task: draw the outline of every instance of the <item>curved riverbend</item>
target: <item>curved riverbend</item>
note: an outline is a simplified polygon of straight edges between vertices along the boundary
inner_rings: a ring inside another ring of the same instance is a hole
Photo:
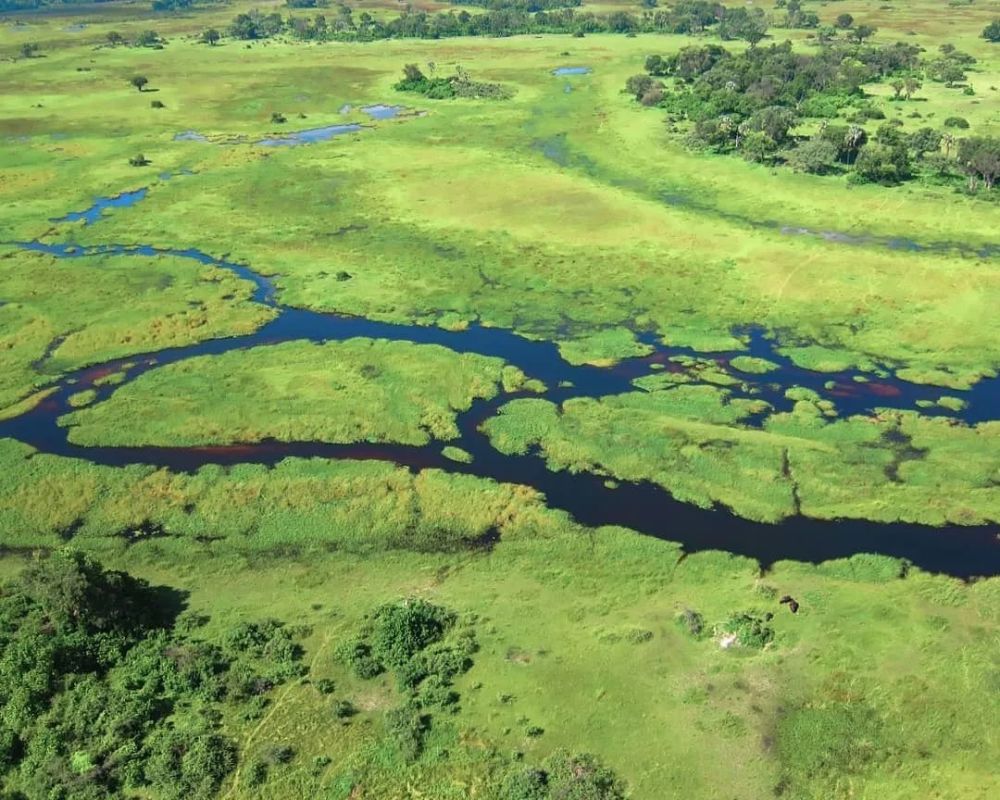
[[[458,463],[442,455],[440,442],[421,446],[272,441],[211,447],[84,447],[71,444],[58,418],[72,410],[69,397],[90,388],[101,403],[121,385],[95,385],[103,376],[122,371],[126,383],[151,369],[197,356],[305,339],[317,342],[366,337],[442,345],[457,351],[499,357],[550,386],[543,397],[557,403],[573,397],[595,397],[637,390],[631,381],[669,365],[671,356],[708,357],[725,366],[736,353],[703,355],[687,348],[662,346],[651,334],[639,334],[652,353],[607,367],[569,364],[561,357],[554,342],[528,340],[508,330],[474,325],[464,331],[388,323],[279,305],[273,283],[247,266],[215,257],[194,249],[165,249],[144,245],[83,246],[26,242],[18,246],[64,258],[109,254],[146,256],[171,255],[228,270],[254,284],[253,301],[278,310],[277,317],[253,333],[118,359],[79,370],[54,383],[51,394],[32,410],[0,424],[0,437],[14,438],[43,452],[110,466],[144,464],[191,472],[205,465],[251,463],[271,465],[290,457],[389,461],[414,470],[433,468],[531,486],[545,495],[548,506],[566,511],[585,526],[618,525],[680,543],[688,553],[715,548],[754,558],[766,567],[783,558],[816,563],[865,551],[903,558],[924,569],[963,578],[1000,574],[1000,543],[995,526],[937,528],[903,523],[885,524],[859,520],[822,521],[798,516],[776,525],[752,522],[720,509],[704,509],[677,501],[654,483],[621,484],[610,489],[601,476],[549,470],[538,455],[508,456],[495,450],[480,431],[481,424],[517,394],[477,402],[459,418],[460,439],[449,442],[472,454],[472,463]],[[856,373],[814,373],[796,366],[778,353],[759,329],[743,331],[749,341],[749,354],[778,363],[778,369],[763,376],[750,376],[734,393],[766,400],[778,409],[789,407],[783,393],[788,386],[805,386],[834,399],[840,415],[869,413],[876,408],[911,408],[918,400],[936,398],[942,390],[892,379],[858,383]],[[968,403],[960,418],[971,423],[991,418],[1000,404],[1000,379],[982,381],[971,391],[955,393]],[[934,413],[955,414],[939,407]]]

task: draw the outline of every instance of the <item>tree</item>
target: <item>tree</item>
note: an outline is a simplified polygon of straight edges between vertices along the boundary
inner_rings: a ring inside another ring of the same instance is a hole
[[[841,13],[836,19],[834,24],[838,28],[845,30],[850,29],[854,23],[854,19],[852,15],[848,13]]]
[[[996,43],[1000,43],[1000,19],[996,19],[987,25],[982,32],[982,37],[989,42]]]
[[[747,41],[751,48],[765,38],[768,29],[767,18],[762,8],[747,9],[738,7],[726,10],[719,25],[719,34],[724,39],[741,39]]]
[[[929,127],[923,127],[909,136],[909,147],[920,157],[927,153],[934,153],[940,150],[943,137],[941,133]]]
[[[894,184],[909,178],[911,174],[911,167],[907,148],[902,145],[874,143],[864,146],[859,153],[854,166],[854,173],[856,177],[864,182]]]
[[[426,77],[417,64],[406,64],[404,67],[404,80],[409,83],[415,83],[425,81]]]
[[[207,29],[209,30],[204,31],[201,37],[201,42],[214,46],[221,40],[221,35],[219,31],[213,28]]]
[[[922,88],[922,83],[914,77],[907,77],[904,82],[904,91],[906,100],[910,100],[915,92]]]
[[[638,100],[657,84],[648,74],[638,74],[632,76],[626,81],[625,90],[632,95]]]
[[[107,33],[106,38],[110,46],[115,47],[125,43],[124,37],[117,31],[113,30]]]
[[[860,44],[864,43],[865,39],[871,38],[877,32],[877,28],[867,25],[862,24],[855,27],[851,33],[852,37]]]
[[[900,79],[896,79],[889,84],[894,89],[894,99],[899,100],[905,87],[904,81]]]
[[[140,167],[149,165],[151,163],[143,154],[139,153],[129,159],[129,165],[135,167]]]
[[[20,48],[20,54],[22,58],[28,59],[33,58],[40,48],[37,43],[30,43],[24,42]]]
[[[793,168],[807,173],[823,175],[832,170],[838,155],[837,147],[832,143],[820,137],[813,137],[792,150],[788,155],[788,159]]]
[[[162,48],[162,40],[156,32],[151,30],[143,31],[136,40],[136,45],[141,47]]]
[[[849,165],[856,158],[859,151],[867,141],[867,134],[864,129],[856,125],[852,125],[845,134],[843,142],[847,155]]]
[[[991,190],[1000,176],[1000,139],[989,137],[976,137],[960,141],[958,153],[958,160],[969,178],[969,188],[974,191],[977,187],[977,181],[982,180],[983,184],[987,190]]]
[[[748,130],[743,136],[740,146],[740,151],[746,160],[761,163],[768,161],[772,158],[777,150],[777,146],[774,140],[763,131],[755,130]]]
[[[149,83],[148,79],[144,76],[138,75],[131,78],[129,82],[135,88],[140,92],[144,91],[144,87]]]

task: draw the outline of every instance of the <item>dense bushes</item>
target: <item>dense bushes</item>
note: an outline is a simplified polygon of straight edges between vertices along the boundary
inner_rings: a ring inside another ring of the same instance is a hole
[[[571,754],[563,749],[552,754],[539,768],[523,767],[513,771],[507,777],[501,795],[506,800],[557,800],[622,800],[625,796],[625,787],[612,770],[603,765],[599,760],[588,754]]]
[[[691,45],[669,56],[651,55],[645,60],[645,73],[629,77],[624,90],[645,105],[656,105],[667,110],[671,121],[688,120],[692,143],[719,152],[737,152],[749,161],[790,164],[795,169],[817,175],[850,170],[851,181],[895,185],[915,175],[915,163],[924,163],[928,174],[940,177],[962,171],[969,179],[968,190],[992,189],[996,181],[996,140],[971,140],[955,162],[938,151],[947,137],[928,127],[906,137],[890,124],[882,125],[872,141],[862,124],[885,119],[885,113],[864,94],[863,84],[893,75],[894,101],[909,101],[922,85],[915,76],[920,66],[920,48],[902,43],[879,47],[843,44],[826,46],[814,55],[796,52],[788,42],[733,54],[718,45]],[[929,75],[940,80],[965,78],[956,74],[975,60],[946,44],[928,65]],[[807,138],[795,130],[807,118],[821,119],[817,132]],[[963,118],[947,118],[944,127],[969,127]],[[674,78],[674,89],[670,92],[658,78]],[[846,117],[851,126],[827,122]]]
[[[33,563],[0,593],[0,763],[3,767],[0,789],[33,797],[70,798],[122,797],[127,790],[141,790],[162,798],[194,800],[212,797],[237,762],[236,745],[220,731],[220,704],[260,698],[274,684],[300,673],[299,652],[286,630],[272,622],[235,628],[221,648],[194,636],[203,619],[174,613],[181,599],[122,573],[109,571],[77,552],[61,551]],[[247,689],[236,691],[237,677]]]
[[[357,636],[342,643],[338,649],[339,658],[360,678],[368,679],[390,668],[394,672],[399,689],[407,694],[403,705],[389,712],[385,719],[387,733],[406,761],[416,760],[422,751],[424,734],[429,728],[432,712],[438,710],[456,711],[459,697],[452,687],[453,680],[471,667],[477,646],[472,627],[459,627],[454,612],[419,599],[410,599],[384,605],[378,608],[366,619]]]
[[[470,75],[460,67],[456,68],[456,74],[447,77],[427,78],[416,64],[407,64],[404,68],[404,78],[393,87],[398,91],[416,92],[432,99],[445,99],[459,97],[478,99],[509,99],[512,95],[511,91],[499,84],[473,81]]]

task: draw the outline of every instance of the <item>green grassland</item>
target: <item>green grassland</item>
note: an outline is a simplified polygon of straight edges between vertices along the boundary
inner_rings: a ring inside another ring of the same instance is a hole
[[[0,122],[0,418],[17,418],[60,377],[86,365],[257,330],[278,312],[252,300],[254,285],[219,268],[172,256],[94,255],[60,259],[15,248],[18,240],[195,248],[270,276],[284,305],[458,330],[474,322],[557,343],[567,361],[605,365],[650,351],[640,334],[706,352],[744,348],[741,326],[761,325],[795,363],[821,372],[855,368],[961,390],[1000,369],[1000,261],[949,246],[997,244],[998,203],[925,178],[892,189],[775,169],[690,149],[655,110],[642,108],[620,89],[651,53],[669,54],[693,42],[684,35],[560,35],[310,44],[286,38],[201,45],[199,33],[254,7],[288,13],[283,3],[241,1],[155,15],[144,1],[1,16]],[[143,466],[102,466],[0,438],[0,578],[12,577],[31,556],[67,545],[184,595],[188,613],[209,618],[194,634],[222,647],[236,624],[276,617],[303,647],[299,665],[249,704],[227,696],[185,702],[155,723],[185,733],[205,725],[232,740],[239,754],[219,787],[155,789],[143,784],[94,795],[96,744],[62,753],[37,774],[67,776],[65,800],[119,797],[252,800],[545,799],[511,790],[510,778],[563,750],[594,753],[627,783],[627,798],[977,799],[996,796],[1000,580],[956,581],[871,554],[817,565],[781,561],[771,568],[721,552],[697,553],[620,528],[584,528],[527,486],[377,461],[305,459],[180,471]],[[794,526],[795,515],[964,525],[1000,522],[999,422],[969,425],[908,410],[842,418],[809,390],[790,388],[793,411],[780,412],[726,388],[752,378],[767,382],[775,364],[744,355],[728,374],[711,359],[686,359],[687,373],[653,372],[625,394],[551,402],[543,397],[512,398],[482,428],[500,453],[539,452],[550,468],[660,484],[682,501]],[[76,445],[247,445],[260,440],[429,444],[459,464],[471,456],[454,444],[457,414],[478,399],[543,388],[503,360],[407,342],[355,339],[317,344],[295,341],[188,359],[148,371],[99,404],[83,389],[62,421]],[[951,43],[976,57],[972,96],[927,81],[916,102],[890,103],[884,84],[866,90],[906,132],[962,115],[974,136],[1000,133],[1000,48],[977,37],[1000,2],[806,2],[827,23],[844,11],[879,28],[876,42]],[[458,702],[426,703],[420,753],[408,756],[391,712],[418,697],[391,671],[363,680],[342,655],[376,607],[414,597],[451,609],[479,646],[452,681]],[[432,99],[392,89],[408,62],[444,76],[459,68],[513,90],[511,100]],[[266,137],[350,121],[366,127],[317,145],[268,148],[255,143]],[[51,221],[108,196],[148,186],[148,196],[91,224]],[[8,718],[0,714],[0,791],[51,798],[9,760]],[[150,28],[169,40],[163,50],[105,45],[112,29],[131,39]],[[408,113],[374,122],[360,108],[367,103],[400,103]],[[400,13],[394,1],[362,0],[351,7],[387,18]],[[808,53],[808,31],[769,31]],[[846,245],[818,235],[828,231],[873,238]],[[614,1],[583,8],[639,12],[638,4]],[[591,75],[555,77],[552,68],[588,65]],[[915,252],[883,246],[888,237],[928,246]],[[14,57],[25,41],[42,46],[36,58]],[[0,679],[20,674],[3,653]],[[802,605],[794,615],[778,599],[788,593]],[[128,85],[135,74],[149,77],[148,92]],[[430,12],[461,7],[417,2]],[[65,739],[88,741],[78,724]],[[175,140],[189,130],[207,141]]]
[[[754,563],[711,552],[679,560],[676,549],[619,529],[572,531],[555,521],[528,536],[504,537],[491,553],[327,555],[307,551],[293,559],[268,553],[229,555],[210,544],[175,547],[169,539],[104,548],[105,562],[185,592],[190,612],[210,616],[200,635],[213,642],[238,623],[273,615],[300,632],[306,676],[275,688],[256,717],[245,723],[238,703],[223,717],[223,731],[238,743],[242,764],[221,789],[220,796],[256,798],[323,797],[510,797],[499,789],[508,770],[538,763],[557,748],[595,751],[627,781],[631,797],[770,797],[775,791],[801,798],[906,798],[930,792],[942,797],[987,798],[998,788],[990,766],[998,753],[990,729],[997,710],[991,650],[995,648],[996,580],[967,585],[915,572],[900,580],[898,563],[860,558],[813,567],[783,562],[762,579]],[[459,711],[434,711],[421,756],[409,764],[387,732],[385,714],[404,697],[390,676],[359,680],[337,655],[373,608],[404,597],[418,597],[453,609],[473,628],[478,645],[470,671],[455,680]],[[720,645],[724,620],[742,612],[772,613],[773,641],[763,649]],[[249,781],[250,765],[278,747],[292,748],[291,760],[272,764],[262,784]],[[679,620],[687,609],[704,621],[697,636]],[[786,592],[803,604],[794,616],[776,602]],[[340,721],[335,709],[348,702],[354,715]],[[2,567],[13,571],[18,562],[8,557]]]
[[[285,441],[318,441],[345,443],[362,441],[419,444],[458,437],[454,412],[468,409],[474,399],[494,397],[501,389],[516,390],[526,383],[522,372],[495,359],[454,352],[440,347],[363,339],[319,345],[296,342],[186,360],[155,371],[119,389],[109,401],[64,417],[73,443],[124,445],[194,445],[254,442],[269,438]],[[137,420],[133,425],[121,426],[122,418]]]
[[[213,48],[178,37],[162,51],[109,47],[87,52],[88,72],[79,72],[80,50],[71,48],[12,64],[4,84],[3,111],[19,134],[31,137],[7,156],[10,191],[22,199],[4,222],[8,235],[25,238],[45,232],[39,221],[93,196],[143,185],[152,173],[188,167],[200,174],[156,186],[140,207],[112,212],[104,223],[72,232],[82,243],[128,239],[154,244],[182,242],[214,253],[220,240],[239,259],[276,274],[283,300],[292,304],[425,323],[474,319],[568,342],[577,358],[606,359],[608,348],[587,346],[596,332],[642,325],[674,343],[732,347],[731,326],[757,322],[791,340],[818,341],[854,360],[883,360],[914,378],[961,385],[995,370],[997,268],[955,254],[894,252],[875,247],[848,247],[753,226],[758,222],[909,238],[924,243],[951,240],[957,227],[968,245],[993,239],[995,207],[936,186],[848,187],[841,178],[815,178],[695,153],[665,135],[659,115],[635,107],[619,89],[652,49],[666,53],[690,41],[684,37],[592,36],[311,45],[269,40],[248,50],[232,41]],[[442,73],[456,63],[518,91],[512,102],[423,101],[424,117],[393,120],[322,146],[266,149],[251,142],[282,130],[267,121],[274,110],[286,114],[290,130],[365,119],[360,113],[338,114],[341,104],[396,101],[392,86],[403,63],[434,61]],[[220,137],[247,136],[243,146],[173,141],[174,134],[189,130]],[[563,63],[592,65],[592,76],[555,79],[548,70]],[[62,170],[41,169],[56,147],[76,157]],[[996,115],[985,102],[973,132],[992,131]],[[134,73],[148,75],[155,93],[133,91],[126,80]],[[125,161],[139,151],[154,162],[148,169],[130,168]],[[981,64],[982,77],[996,83],[993,59]],[[98,176],[61,191],[77,172]],[[669,205],[662,200],[680,192],[691,204]],[[623,330],[616,334],[628,353],[634,349]],[[69,139],[50,141],[50,131],[69,132]],[[355,276],[345,283],[334,278],[341,268]],[[148,108],[153,96],[167,108]]]
[[[45,254],[25,252],[5,247],[0,248],[0,385],[0,412],[67,371],[124,356],[194,343],[202,340],[251,332],[274,316],[272,310],[249,302],[253,286],[220,269],[169,256],[148,257],[101,255],[63,260]]]

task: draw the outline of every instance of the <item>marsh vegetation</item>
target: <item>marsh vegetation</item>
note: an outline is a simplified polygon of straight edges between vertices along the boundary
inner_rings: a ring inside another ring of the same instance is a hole
[[[994,635],[1000,618],[996,527],[1000,519],[1000,308],[996,3],[767,2],[515,0],[399,6],[385,2],[57,4],[1,0],[0,146],[0,793],[19,800],[121,798],[496,798],[971,798],[996,794]]]

